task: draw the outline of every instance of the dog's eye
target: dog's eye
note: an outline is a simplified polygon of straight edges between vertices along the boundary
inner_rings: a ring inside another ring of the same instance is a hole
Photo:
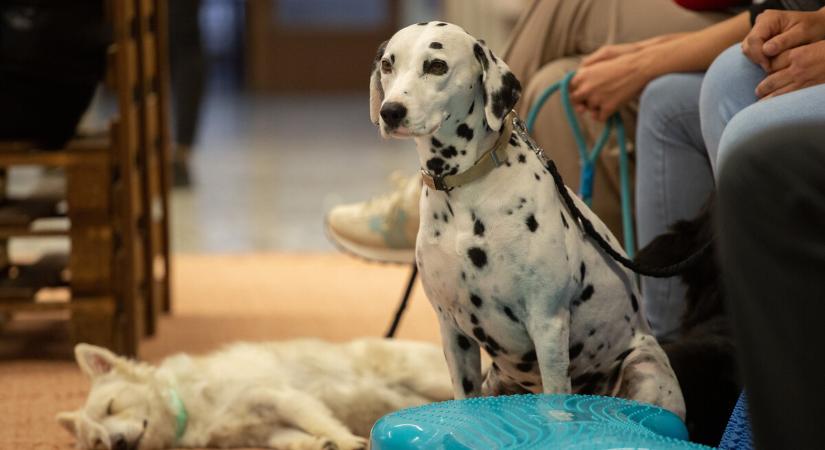
[[[392,64],[387,60],[382,60],[381,65],[381,69],[383,73],[390,73],[392,70]]]
[[[442,75],[446,73],[448,69],[447,63],[443,60],[435,59],[436,60],[426,61],[425,60],[423,69],[425,74]]]

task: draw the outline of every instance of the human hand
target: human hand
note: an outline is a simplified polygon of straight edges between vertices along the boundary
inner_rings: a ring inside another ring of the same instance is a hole
[[[629,43],[609,45],[604,45],[594,52],[584,58],[583,59],[580,66],[584,67],[592,65],[595,63],[612,59],[629,53],[633,53],[637,51],[642,47],[642,43],[638,42],[632,42],[634,43]]]
[[[622,106],[638,95],[651,78],[640,68],[647,67],[642,53],[629,53],[610,59],[580,67],[570,83],[570,97],[577,112],[581,113],[589,112],[594,119],[604,122]]]
[[[742,43],[742,51],[749,59],[763,68],[766,72],[770,71],[770,60],[786,51],[799,46],[825,39],[825,7],[817,11],[805,12],[793,11],[768,10],[758,15],[753,27]]]
[[[770,74],[756,87],[756,95],[762,99],[768,98],[819,84],[825,83],[825,39],[814,43],[801,46],[784,51],[770,61],[768,70]]]

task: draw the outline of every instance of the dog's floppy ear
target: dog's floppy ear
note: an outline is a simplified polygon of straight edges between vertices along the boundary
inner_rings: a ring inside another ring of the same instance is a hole
[[[75,346],[75,357],[78,364],[83,372],[93,379],[99,376],[107,374],[125,361],[110,351],[104,348],[92,345],[82,343]]]
[[[513,109],[521,94],[521,84],[506,64],[489,50],[483,41],[479,40],[474,45],[473,49],[475,57],[481,66],[481,79],[484,92],[484,103],[486,120],[490,128],[497,131],[501,128],[504,117]]]
[[[370,119],[374,124],[378,125],[380,108],[384,98],[384,94],[380,79],[381,75],[380,71],[381,61],[388,41],[384,41],[379,46],[373,62],[370,79]]]
[[[65,429],[70,433],[75,436],[77,435],[77,423],[79,412],[75,411],[70,412],[62,412],[57,414],[56,418],[58,423]]]

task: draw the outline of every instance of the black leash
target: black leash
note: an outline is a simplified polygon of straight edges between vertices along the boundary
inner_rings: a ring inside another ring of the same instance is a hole
[[[591,221],[579,210],[566,187],[562,178],[554,162],[550,158],[545,158],[545,166],[552,176],[556,186],[569,211],[581,224],[586,234],[596,242],[602,250],[623,266],[639,274],[657,278],[665,278],[677,275],[696,264],[712,247],[713,239],[706,242],[703,246],[683,260],[663,267],[655,267],[639,264],[629,259],[615,250],[596,230]]]

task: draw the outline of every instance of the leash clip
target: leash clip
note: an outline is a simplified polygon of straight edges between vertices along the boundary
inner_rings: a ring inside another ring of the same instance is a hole
[[[424,184],[433,189],[440,191],[448,191],[449,189],[444,180],[442,176],[436,176],[430,175],[428,171],[421,169],[421,174]]]

